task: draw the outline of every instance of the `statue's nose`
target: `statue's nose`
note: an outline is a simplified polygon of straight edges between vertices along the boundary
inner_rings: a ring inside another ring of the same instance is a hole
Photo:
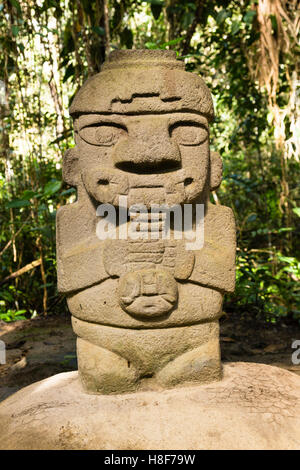
[[[114,162],[116,167],[126,171],[141,173],[155,173],[164,170],[169,170],[181,168],[181,159],[179,147],[176,143],[172,142],[168,133],[149,133],[123,138],[115,147],[114,152]]]

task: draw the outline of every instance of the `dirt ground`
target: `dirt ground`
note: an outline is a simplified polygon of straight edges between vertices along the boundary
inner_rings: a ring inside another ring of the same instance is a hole
[[[33,320],[21,321],[8,324],[0,321],[0,340],[4,341],[6,346],[6,364],[0,366],[0,402],[4,399],[21,388],[30,384],[58,373],[77,369],[75,336],[72,330],[69,316],[60,315],[60,316],[39,317]],[[294,351],[291,347],[294,340],[300,340],[300,327],[295,323],[283,323],[277,325],[254,321],[250,318],[242,318],[231,315],[225,315],[220,319],[221,329],[221,339],[222,361],[227,362],[242,361],[264,363],[284,368],[300,375],[300,366],[292,363],[291,356]]]

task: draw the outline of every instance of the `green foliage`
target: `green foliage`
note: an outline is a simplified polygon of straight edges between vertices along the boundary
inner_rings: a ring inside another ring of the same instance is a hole
[[[289,313],[296,319],[300,320],[300,289],[299,285],[295,280],[299,279],[300,273],[300,263],[296,258],[283,256],[279,252],[274,255],[273,252],[254,252],[245,249],[243,252],[239,252],[237,259],[237,289],[231,301],[234,309],[242,309],[244,314],[250,312],[261,317],[263,316],[269,321],[274,321],[281,317],[286,317]]]
[[[0,312],[0,320],[7,322],[12,322],[20,320],[25,320],[26,318],[24,315],[25,312],[26,314],[26,310],[17,310],[17,311],[9,309],[5,312]]]
[[[6,301],[4,300],[0,300],[0,321],[11,322],[13,322],[19,320],[23,320],[27,318],[23,315],[27,312],[26,311],[25,309],[21,310],[6,309]],[[5,296],[7,301],[9,296],[9,295],[13,289],[10,289],[10,291],[6,292],[6,297],[4,294],[4,298]]]
[[[259,316],[273,322],[285,317],[300,319],[299,219],[300,215],[299,190],[299,163],[291,158],[287,163],[287,175],[283,174],[282,159],[274,140],[274,125],[270,116],[268,96],[253,78],[249,62],[258,46],[259,36],[256,2],[248,0],[237,2],[230,0],[199,1],[149,0],[109,0],[110,47],[115,48],[173,49],[189,70],[202,76],[211,89],[215,104],[216,118],[211,130],[211,148],[221,153],[224,166],[223,183],[213,200],[232,208],[236,216],[238,243],[236,292],[226,298],[225,309],[247,315]],[[61,165],[64,151],[73,144],[72,124],[67,110],[77,90],[88,76],[99,71],[106,54],[107,39],[103,2],[96,1],[46,0],[31,3],[7,0],[0,2],[0,78],[7,87],[6,105],[0,106],[0,213],[2,230],[0,236],[1,280],[37,259],[43,259],[44,275],[40,265],[0,287],[0,320],[14,321],[24,317],[29,318],[45,311],[45,300],[50,313],[58,305],[62,309],[56,288],[55,221],[56,208],[75,199],[75,190],[62,182]],[[298,57],[295,49],[280,55],[279,72],[278,102],[283,109],[286,104],[290,91],[289,71]],[[288,201],[283,201],[284,176],[289,184]],[[275,15],[271,19],[274,36],[279,32]],[[285,121],[287,139],[290,134],[290,122],[288,114]]]

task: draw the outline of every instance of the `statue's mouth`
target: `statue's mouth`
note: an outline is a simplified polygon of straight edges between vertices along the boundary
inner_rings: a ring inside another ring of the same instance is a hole
[[[151,175],[155,176],[159,175],[163,173],[173,173],[181,168],[181,164],[180,162],[167,159],[161,159],[159,163],[154,166],[150,163],[144,162],[142,166],[140,165],[136,165],[129,161],[122,162],[116,163],[116,168],[117,168],[127,173],[137,174],[144,175]]]
[[[98,167],[90,169],[84,171],[82,175],[83,182],[89,194],[99,203],[109,203],[115,206],[120,206],[119,196],[127,196],[128,200],[127,203],[128,207],[135,204],[142,204],[149,209],[151,205],[158,204],[158,205],[165,204],[169,206],[192,202],[203,190],[205,182],[205,177],[201,168],[195,167],[182,168],[178,170],[156,174],[139,174],[127,172],[114,168],[108,168]]]

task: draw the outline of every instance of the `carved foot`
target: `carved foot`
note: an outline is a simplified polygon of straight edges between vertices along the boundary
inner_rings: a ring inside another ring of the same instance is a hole
[[[94,393],[108,394],[121,393],[133,391],[137,388],[137,384],[139,376],[138,371],[124,358],[108,350],[95,345],[80,338],[77,338],[77,351],[79,375],[84,388],[87,392]]]
[[[207,383],[219,380],[222,378],[222,372],[220,358],[219,340],[216,338],[204,344],[197,348],[190,350],[174,359],[156,374],[156,379],[159,384],[167,388],[181,384],[196,383]]]

